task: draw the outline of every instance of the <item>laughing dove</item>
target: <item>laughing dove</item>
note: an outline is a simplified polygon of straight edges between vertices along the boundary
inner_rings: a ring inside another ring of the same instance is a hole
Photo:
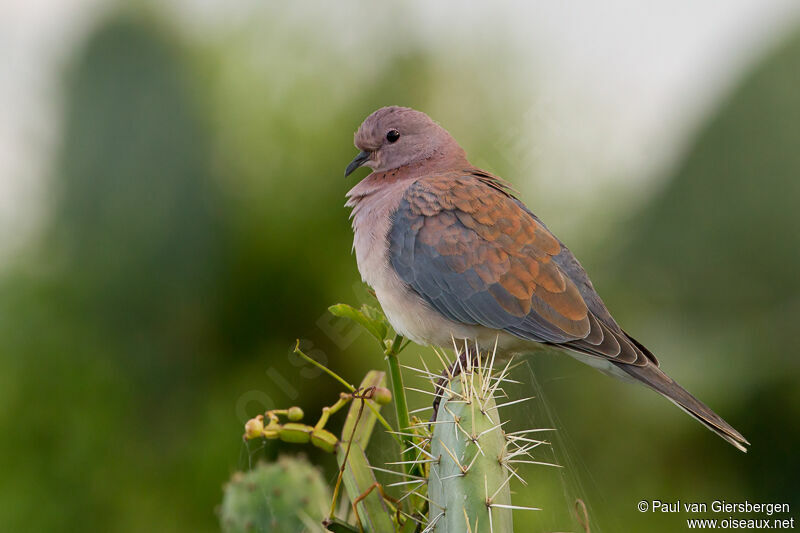
[[[642,383],[669,399],[742,452],[748,441],[724,420],[660,370],[656,356],[617,325],[575,256],[509,189],[508,183],[469,164],[465,153],[448,132],[423,113],[412,109],[392,106],[379,109],[367,117],[355,134],[355,146],[361,151],[345,170],[345,177],[362,165],[374,171],[348,192],[358,268],[364,281],[372,287],[393,329],[421,345],[450,346],[453,338],[474,340],[481,348],[495,347],[501,354],[527,353],[542,345],[554,346],[607,373]]]

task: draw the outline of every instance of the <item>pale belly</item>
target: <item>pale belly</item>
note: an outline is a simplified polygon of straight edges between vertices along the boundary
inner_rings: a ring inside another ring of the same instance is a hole
[[[386,273],[381,282],[373,286],[377,297],[389,322],[397,332],[418,344],[436,346],[449,349],[453,348],[455,342],[462,346],[465,339],[478,344],[482,350],[492,350],[497,346],[497,351],[507,355],[519,353],[529,353],[545,347],[541,344],[521,339],[506,332],[477,325],[458,323],[447,318],[434,309],[392,272]]]

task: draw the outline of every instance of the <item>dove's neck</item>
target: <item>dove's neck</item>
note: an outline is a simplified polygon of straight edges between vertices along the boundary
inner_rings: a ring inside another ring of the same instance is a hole
[[[455,140],[448,136],[446,140],[437,143],[428,151],[417,160],[409,163],[399,168],[404,169],[408,168],[410,171],[423,174],[431,172],[446,170],[459,170],[471,167],[467,159],[465,152]]]
[[[446,139],[441,139],[428,151],[418,159],[397,167],[373,172],[360,182],[347,193],[347,206],[354,208],[351,214],[355,219],[361,210],[372,210],[366,204],[380,203],[382,205],[389,204],[392,208],[396,207],[406,188],[419,178],[429,176],[438,173],[452,171],[462,171],[469,172],[474,168],[467,160],[465,151],[448,135]]]

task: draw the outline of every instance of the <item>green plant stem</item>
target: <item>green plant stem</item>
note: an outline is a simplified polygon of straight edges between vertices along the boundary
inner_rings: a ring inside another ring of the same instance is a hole
[[[355,387],[337,374],[317,361],[307,355],[299,348],[300,340],[298,339],[295,346],[294,353],[325,372],[330,376],[341,383],[343,385],[351,392],[355,391]]]
[[[299,347],[299,338],[293,352],[308,362],[319,368],[325,372],[330,376],[342,384],[348,391],[353,392],[356,390],[355,386],[349,383],[340,376],[328,368],[302,352]],[[395,434],[395,430],[392,427],[380,413],[376,407],[370,403],[366,403],[367,407],[374,413],[377,419],[386,430],[402,445],[404,444],[403,440]]]
[[[404,338],[400,335],[396,335],[393,341],[386,350],[385,353],[388,363],[388,373],[391,384],[398,426],[401,433],[411,433],[411,426],[402,374],[399,362],[398,355]],[[414,465],[408,461],[414,461],[414,456],[412,442],[412,437],[405,434],[401,436],[401,443],[404,449],[403,458],[404,464],[403,466],[406,473],[410,473]]]
[[[351,398],[344,393],[341,393],[342,397],[333,405],[329,407],[324,407],[322,414],[316,425],[315,424],[314,429],[323,429],[331,415],[335,414],[337,412],[350,401]]]

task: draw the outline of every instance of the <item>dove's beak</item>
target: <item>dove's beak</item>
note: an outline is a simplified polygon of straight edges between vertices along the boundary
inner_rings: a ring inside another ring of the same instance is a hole
[[[361,151],[350,163],[345,170],[344,176],[347,177],[358,168],[364,165],[371,156],[371,152]]]

